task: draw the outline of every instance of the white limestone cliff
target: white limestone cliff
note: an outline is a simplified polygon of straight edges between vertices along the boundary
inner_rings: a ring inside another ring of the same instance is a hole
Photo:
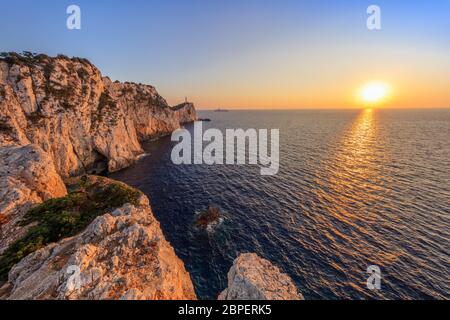
[[[39,145],[52,158],[58,173],[63,177],[72,176],[87,172],[96,173],[106,168],[110,171],[115,171],[131,165],[143,152],[140,142],[158,136],[168,134],[178,128],[184,123],[193,121],[197,118],[194,106],[188,102],[173,108],[159,95],[154,87],[140,84],[113,82],[108,77],[103,77],[98,69],[87,60],[62,56],[50,57],[43,55],[21,55],[10,53],[0,56],[0,146],[24,145],[33,144]]]

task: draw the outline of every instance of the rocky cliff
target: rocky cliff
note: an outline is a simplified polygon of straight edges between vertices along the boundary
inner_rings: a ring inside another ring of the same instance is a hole
[[[96,173],[105,169],[115,171],[131,165],[143,152],[140,142],[153,137],[171,133],[183,123],[193,121],[197,118],[193,104],[185,103],[171,108],[152,86],[140,84],[113,82],[108,77],[103,77],[100,71],[87,60],[78,58],[69,58],[65,56],[51,57],[44,55],[4,53],[0,57],[0,146],[22,146],[30,144],[39,145],[53,161],[57,171],[63,178],[87,172]]]
[[[15,265],[9,273],[8,281],[0,290],[0,299],[134,299],[196,299],[191,279],[184,266],[162,234],[158,221],[153,217],[147,197],[125,185],[106,178],[91,176],[71,180],[69,196],[38,207],[37,223],[42,229],[54,228],[54,224],[61,224],[60,220],[49,219],[52,213],[56,218],[69,212],[70,221],[78,220],[71,224],[76,226],[87,218],[95,219],[82,232],[72,237],[67,237],[57,242],[51,243],[28,255]],[[110,204],[116,202],[113,206],[125,203],[119,207],[107,210],[95,218],[90,213],[97,208]],[[24,249],[29,247],[36,229],[25,237]],[[64,222],[63,227],[57,233],[69,231],[71,225]],[[43,234],[46,239],[49,234],[46,230]],[[65,204],[62,208],[58,208],[58,203]],[[87,192],[87,198],[79,196]],[[43,220],[41,215],[49,216]]]
[[[296,287],[288,275],[283,273],[269,261],[261,258],[253,253],[246,253],[239,256],[235,261],[228,274],[228,286],[219,296],[218,300],[304,300],[303,296],[298,292]]]
[[[139,84],[114,82],[101,75],[100,71],[87,60],[62,56],[50,57],[43,55],[6,53],[0,56],[0,283],[6,281],[0,291],[0,299],[196,299],[190,277],[163,234],[151,211],[147,198],[138,191],[117,182],[93,176],[81,178],[75,188],[70,177],[92,172],[115,171],[130,165],[143,153],[140,141],[171,133],[182,124],[196,119],[195,107],[188,102],[171,108],[152,86]]]
[[[37,146],[29,145],[23,147],[19,146],[13,147],[0,147],[0,255],[13,242],[24,235],[27,229],[19,224],[25,213],[34,206],[44,201],[52,198],[65,196],[67,191],[62,179],[57,173],[51,158]]]

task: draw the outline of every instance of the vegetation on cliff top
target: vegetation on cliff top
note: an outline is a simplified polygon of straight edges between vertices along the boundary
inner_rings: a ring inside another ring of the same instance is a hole
[[[40,249],[50,243],[59,241],[64,238],[73,236],[82,231],[98,216],[102,215],[111,210],[122,206],[127,203],[138,205],[141,192],[124,184],[99,177],[89,176],[73,179],[68,185],[69,194],[64,198],[51,199],[28,211],[21,222],[21,226],[31,226],[26,234],[20,239],[10,245],[0,258],[0,281],[5,281],[11,268],[27,255]]]
[[[47,62],[52,59],[59,59],[70,60],[74,62],[78,62],[87,65],[92,65],[90,61],[84,58],[74,57],[70,58],[64,55],[60,54],[54,58],[49,56],[45,54],[39,54],[26,51],[21,53],[11,52],[0,52],[0,60],[4,60],[6,62],[11,65],[25,65],[29,66],[34,64],[39,63]]]
[[[0,52],[0,61],[4,61],[10,66],[16,65],[22,67],[26,67],[31,71],[18,75],[16,81],[17,83],[24,79],[31,77],[33,89],[36,93],[35,83],[32,76],[34,70],[39,66],[43,73],[45,80],[44,86],[45,92],[44,102],[52,97],[59,100],[60,106],[64,109],[70,109],[73,107],[70,101],[70,98],[75,95],[75,85],[72,83],[66,86],[62,86],[52,81],[52,75],[55,71],[57,60],[64,60],[69,61],[68,66],[69,70],[64,67],[64,65],[60,64],[58,66],[65,74],[77,74],[81,81],[85,82],[89,74],[86,68],[93,67],[89,60],[82,58],[75,57],[71,58],[61,54],[55,57],[51,57],[47,55],[28,52],[19,53],[11,52]],[[82,92],[85,96],[88,92],[88,87],[86,83],[83,83]],[[76,70],[73,63],[78,63],[82,65]],[[0,99],[4,94],[4,89],[0,88]],[[64,79],[63,75],[60,73],[59,78],[60,81]]]

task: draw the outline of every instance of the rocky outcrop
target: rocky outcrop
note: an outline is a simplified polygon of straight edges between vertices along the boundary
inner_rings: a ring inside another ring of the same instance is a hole
[[[61,197],[67,194],[66,188],[61,178],[57,173],[51,158],[37,146],[30,145],[21,147],[8,147],[0,148],[0,255],[13,242],[24,235],[27,229],[18,224],[28,209],[37,204],[54,197]]]
[[[63,177],[72,176],[87,172],[97,173],[104,169],[115,171],[130,165],[142,154],[141,141],[172,132],[182,124],[196,120],[196,113],[192,104],[187,103],[171,108],[154,87],[140,84],[113,82],[108,77],[103,77],[98,69],[85,59],[40,55],[7,53],[0,56],[0,147],[34,144],[39,145],[53,161],[57,171]]]
[[[8,282],[0,289],[0,299],[152,299],[197,299],[190,278],[181,261],[163,235],[158,222],[153,216],[146,196],[141,196],[136,204],[126,204],[97,218],[80,234],[49,245],[27,256],[10,270]],[[102,184],[111,183],[109,179],[90,177],[90,183],[97,183],[98,178]]]
[[[70,177],[86,173],[118,170],[130,165],[143,154],[142,141],[170,133],[185,123],[197,120],[195,109],[189,102],[171,108],[152,86],[140,84],[113,82],[87,60],[62,56],[50,57],[44,55],[7,53],[0,55],[0,269],[2,280],[9,278],[0,291],[0,299],[196,299],[190,276],[166,239],[151,211],[147,198],[143,196],[135,204],[135,193],[117,183],[108,187],[107,179],[93,178],[92,188],[99,188],[99,192],[85,190],[86,184],[80,190],[67,192],[63,179],[68,182]],[[114,190],[120,197],[116,197],[108,191]],[[100,195],[106,199],[103,204]]]
[[[195,224],[196,226],[209,231],[212,231],[215,226],[219,224],[223,220],[222,215],[219,208],[210,206],[207,210],[198,214],[197,213]]]
[[[252,253],[241,254],[235,261],[228,274],[228,288],[223,291],[219,296],[218,300],[303,300],[303,296],[298,292],[296,287],[288,275],[280,272],[279,268],[273,265],[268,261]]]

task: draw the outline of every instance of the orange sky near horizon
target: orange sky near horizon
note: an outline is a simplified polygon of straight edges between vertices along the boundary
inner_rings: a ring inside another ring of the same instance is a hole
[[[332,59],[329,54],[317,49],[317,54],[311,51],[310,56],[302,55],[302,61],[297,61],[294,56],[263,61],[242,66],[240,74],[233,73],[225,67],[215,71],[221,76],[216,79],[208,81],[210,75],[200,72],[196,81],[192,81],[187,87],[190,92],[201,92],[200,96],[188,96],[189,100],[194,102],[198,109],[209,109],[219,107],[233,109],[331,109],[363,108],[368,106],[358,97],[361,86],[372,81],[381,81],[390,85],[390,93],[387,99],[373,106],[380,108],[450,108],[450,60],[442,51],[424,52],[403,50],[389,55],[389,49],[382,50],[382,54],[375,59],[373,55],[368,55],[371,62],[368,66],[363,51],[351,61],[346,54],[355,49],[349,46]],[[168,94],[169,102],[177,103],[181,97],[176,92]],[[267,66],[264,71],[257,69],[261,65]]]
[[[373,106],[380,108],[450,108],[450,66],[447,73],[439,72],[418,72],[400,73],[395,75],[391,72],[384,74],[380,72],[374,77],[370,71],[365,74],[362,70],[360,76],[324,77],[322,81],[313,78],[309,81],[300,77],[298,80],[281,77],[284,81],[276,83],[266,83],[257,77],[255,81],[243,80],[224,82],[216,86],[212,83],[201,89],[192,88],[191,92],[201,92],[200,96],[188,96],[189,100],[195,103],[197,109],[208,109],[220,107],[230,109],[330,109],[363,108],[368,106],[359,97],[360,88],[365,84],[374,81],[382,81],[390,85],[390,93],[387,98]],[[182,99],[175,92],[172,96],[169,92],[168,97],[169,103],[176,104]]]
[[[376,106],[384,108],[450,108],[450,64],[448,44],[425,39],[406,38],[398,39],[386,33],[375,34],[362,31],[358,35],[360,40],[340,34],[334,39],[328,39],[328,29],[324,28],[304,38],[302,42],[293,43],[290,35],[279,39],[268,48],[266,43],[220,57],[213,61],[204,61],[185,78],[171,80],[169,92],[165,92],[165,84],[161,87],[163,95],[169,97],[169,102],[177,103],[181,98],[179,89],[187,93],[189,100],[193,101],[199,109],[209,109],[219,107],[231,109],[260,109],[361,108],[366,107],[357,97],[359,89],[365,84],[372,81],[381,81],[389,84],[391,91],[389,98]]]
[[[419,83],[411,83],[407,80],[394,82],[387,78],[368,78],[358,83],[341,84],[334,87],[310,88],[304,91],[294,88],[278,88],[274,90],[266,87],[256,88],[251,92],[244,92],[237,89],[231,90],[232,94],[226,94],[222,88],[217,92],[211,90],[199,97],[192,96],[187,98],[196,104],[197,109],[225,108],[230,109],[343,109],[364,108],[370,105],[359,99],[360,87],[369,82],[380,79],[390,85],[391,91],[387,98],[370,106],[380,108],[450,108],[450,83],[446,85]],[[171,100],[175,105],[181,98],[175,98]]]
[[[187,1],[183,0],[161,1],[134,0],[132,6],[128,2],[79,0],[78,4],[83,8],[82,28],[78,30],[67,30],[65,5],[55,5],[53,1],[4,1],[2,8],[7,13],[0,21],[1,51],[29,51],[53,55],[62,54],[87,58],[112,79],[153,85],[170,105],[176,105],[188,98],[199,109],[259,109],[364,108],[366,104],[356,98],[361,87],[373,81],[380,81],[390,84],[391,94],[377,106],[383,108],[450,108],[450,0],[412,0],[406,1],[376,0],[380,10],[380,30],[371,30],[367,26],[369,0],[314,0],[269,0]]]

